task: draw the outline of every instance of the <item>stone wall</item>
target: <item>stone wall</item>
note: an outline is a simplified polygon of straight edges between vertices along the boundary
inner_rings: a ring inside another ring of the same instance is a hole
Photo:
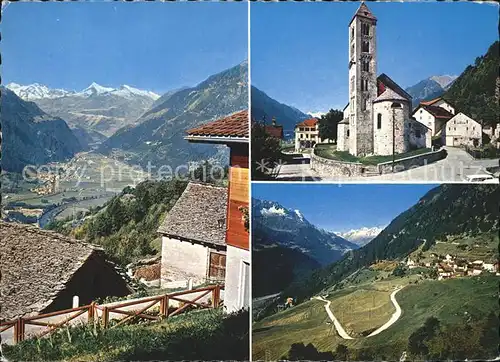
[[[444,149],[434,152],[430,152],[423,154],[419,155],[396,160],[394,164],[394,172],[399,172],[417,167],[423,166],[437,161],[446,158],[448,152]],[[377,164],[378,172],[382,174],[392,173],[392,161]]]
[[[360,163],[347,162],[336,160],[327,159],[322,157],[318,156],[312,152],[311,157],[310,164],[312,169],[320,174],[328,175],[333,176],[360,176],[367,170],[367,166]]]

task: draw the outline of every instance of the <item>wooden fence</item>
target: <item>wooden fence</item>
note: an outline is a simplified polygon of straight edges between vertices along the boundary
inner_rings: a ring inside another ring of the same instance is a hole
[[[136,318],[158,321],[181,313],[190,306],[194,306],[198,308],[217,308],[221,305],[220,292],[223,286],[219,285],[213,285],[207,287],[183,291],[118,303],[112,303],[105,305],[99,305],[94,302],[88,305],[29,317],[21,317],[15,320],[5,321],[0,323],[0,333],[13,329],[13,340],[14,344],[21,342],[27,337],[26,326],[32,326],[47,327],[40,333],[28,337],[41,337],[51,333],[80,317],[85,318],[88,324],[97,322],[102,324],[103,328],[113,328],[124,324]],[[111,318],[119,321],[115,324],[110,324],[110,318],[110,314],[119,315],[124,315],[122,319],[116,318]],[[205,303],[199,302],[202,298],[210,294],[211,292],[211,303]],[[46,321],[42,321],[42,319],[52,318],[53,319],[59,316],[63,318],[54,322]],[[193,299],[186,299],[185,296],[191,294],[199,294]],[[178,305],[171,311],[172,301],[176,301]],[[151,311],[159,305],[159,312]],[[144,305],[134,310],[134,306]]]

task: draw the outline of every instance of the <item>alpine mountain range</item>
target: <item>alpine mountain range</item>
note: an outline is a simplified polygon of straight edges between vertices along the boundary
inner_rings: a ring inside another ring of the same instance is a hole
[[[72,158],[76,152],[90,150],[107,155],[112,155],[129,163],[145,166],[149,161],[176,166],[187,163],[205,160],[226,162],[228,152],[222,147],[189,144],[184,139],[185,131],[198,125],[247,108],[248,104],[248,62],[244,61],[238,65],[211,76],[197,85],[173,90],[162,95],[125,85],[116,88],[104,86],[94,82],[81,91],[54,89],[42,84],[22,85],[10,82],[3,90],[7,97],[2,97],[2,106],[7,106],[8,112],[1,114],[5,124],[4,138],[13,140],[12,151],[3,153],[3,165],[12,165],[4,170],[18,172],[24,165],[66,160]],[[65,136],[60,139],[57,132],[51,137],[37,138],[35,129],[40,127],[40,119],[46,122],[57,120],[57,128],[70,131],[71,136]],[[23,145],[39,143],[44,155],[24,155],[15,152],[22,139]],[[33,133],[22,132],[22,129],[34,129]],[[26,122],[23,128],[13,126]]]

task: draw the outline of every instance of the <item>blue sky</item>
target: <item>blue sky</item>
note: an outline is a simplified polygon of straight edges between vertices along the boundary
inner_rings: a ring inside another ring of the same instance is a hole
[[[288,208],[300,210],[308,221],[327,230],[343,232],[364,227],[385,226],[402,212],[412,206],[426,193],[438,185],[428,184],[299,184],[253,183],[252,188],[252,198],[275,201]]]
[[[247,58],[248,44],[248,5],[244,3],[192,3],[150,2],[146,3],[100,2],[85,3],[79,2],[50,2],[46,3],[11,3],[5,10],[0,28],[2,32],[2,83],[16,82],[21,84],[42,83],[54,88],[81,90],[94,81],[102,85],[114,87],[125,84],[162,93],[183,86],[194,85],[211,75],[238,64]]]
[[[326,111],[330,108],[343,108],[348,101],[348,24],[359,6],[359,2],[345,2],[277,3],[251,3],[251,68],[252,83],[276,100],[296,107],[305,112]],[[498,38],[498,5],[460,2],[404,2],[376,3],[366,2],[377,18],[378,73],[385,73],[404,88],[411,86],[430,76],[447,74],[458,75],[479,56],[485,53],[490,45]]]

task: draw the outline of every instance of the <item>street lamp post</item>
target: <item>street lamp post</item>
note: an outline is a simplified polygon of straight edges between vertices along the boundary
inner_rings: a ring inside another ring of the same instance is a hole
[[[395,159],[395,109],[397,108],[401,108],[401,104],[397,102],[393,102],[391,106],[392,112],[392,173],[394,173]]]

